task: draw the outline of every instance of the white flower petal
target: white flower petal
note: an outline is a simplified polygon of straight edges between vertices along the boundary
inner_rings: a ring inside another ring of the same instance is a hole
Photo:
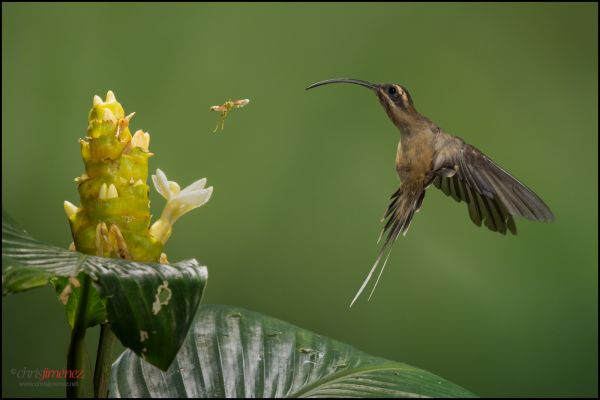
[[[157,168],[157,176],[162,180],[160,181],[168,182],[166,175],[161,169]]]
[[[179,195],[175,198],[173,200],[176,204],[187,205],[199,206],[205,204],[210,198],[212,194],[212,186],[208,189],[203,189],[183,194],[183,193]]]
[[[174,181],[169,181],[169,189],[172,195],[177,195],[180,191],[180,187],[178,183]]]
[[[211,186],[205,189],[206,190],[209,192],[208,197],[206,201],[208,201],[212,195],[213,191],[213,187]]]
[[[204,189],[204,188],[206,184],[207,180],[206,178],[202,178],[189,185],[184,189],[181,192],[181,194],[188,193],[188,192],[200,189]]]
[[[162,170],[158,169],[157,168],[156,175],[152,175],[152,179],[156,190],[164,197],[168,200],[171,198],[171,193],[169,187],[169,183],[166,176]]]
[[[156,191],[162,196],[166,198],[165,194],[162,192],[158,179],[156,175],[152,175],[151,177]]]

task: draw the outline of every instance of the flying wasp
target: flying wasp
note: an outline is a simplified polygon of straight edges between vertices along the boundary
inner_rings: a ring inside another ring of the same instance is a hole
[[[249,99],[234,100],[236,101],[229,100],[221,105],[214,106],[210,107],[210,110],[220,113],[220,118],[217,125],[213,131],[213,133],[217,132],[220,126],[222,131],[224,128],[224,122],[228,115],[231,110],[237,108],[241,108],[245,106],[249,103]]]

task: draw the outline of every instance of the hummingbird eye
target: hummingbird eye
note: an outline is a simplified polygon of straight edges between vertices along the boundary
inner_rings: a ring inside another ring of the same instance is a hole
[[[397,90],[394,86],[390,86],[387,90],[388,94],[394,96],[397,94]]]

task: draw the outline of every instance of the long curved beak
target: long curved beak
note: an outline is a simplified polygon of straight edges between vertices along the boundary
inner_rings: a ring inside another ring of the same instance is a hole
[[[347,78],[338,78],[334,79],[331,79],[317,82],[310,85],[304,90],[308,90],[320,86],[333,83],[350,83],[366,87],[370,89],[375,90],[379,89],[379,85],[371,83],[367,81],[355,79]]]

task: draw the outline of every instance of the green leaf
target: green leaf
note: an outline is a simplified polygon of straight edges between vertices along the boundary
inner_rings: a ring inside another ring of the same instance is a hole
[[[9,294],[44,286],[52,279],[65,286],[65,279],[61,283],[60,278],[76,277],[82,272],[91,276],[96,290],[106,301],[106,311],[114,333],[123,344],[159,368],[167,369],[173,360],[186,336],[201,299],[207,278],[207,269],[194,259],[186,260],[174,264],[142,263],[87,255],[42,243],[33,238],[24,230],[3,210],[2,231],[2,255],[3,295]],[[90,324],[101,322],[104,314],[101,306],[92,295]]]
[[[88,256],[58,247],[44,244],[34,239],[9,216],[3,208],[2,213],[2,289],[3,295],[45,286],[53,276],[76,276],[82,269],[81,264]]]
[[[52,272],[43,271],[38,268],[31,268],[24,265],[19,268],[15,268],[10,266],[13,260],[4,257],[2,258],[3,272],[3,287],[2,285],[3,295],[25,291],[32,289],[46,286],[53,276]],[[7,269],[3,267],[7,265]]]
[[[65,308],[68,322],[71,328],[74,328],[75,317],[78,307],[81,289],[73,285],[68,278],[62,277],[56,277],[51,280],[55,288],[57,294],[61,299],[67,296],[67,302]],[[92,286],[90,288],[86,314],[87,320],[85,324],[86,327],[92,327],[107,320],[106,305],[106,299],[101,297],[96,289]],[[77,277],[77,281],[81,282],[84,273],[82,272]],[[65,291],[71,292],[65,296]]]
[[[168,368],[184,340],[199,305],[207,278],[207,268],[199,266],[196,260],[187,260],[172,265],[132,263],[108,263],[96,264],[92,276],[97,282],[101,295],[107,296],[108,300],[107,304],[108,318],[112,323],[112,329],[124,346],[128,347],[151,363],[164,370]]]
[[[408,365],[369,355],[350,346],[310,332],[279,320],[239,308],[217,305],[202,305],[184,343],[175,360],[166,373],[148,364],[129,350],[125,351],[113,365],[109,394],[112,397],[305,397],[475,397],[472,393],[433,374]]]

